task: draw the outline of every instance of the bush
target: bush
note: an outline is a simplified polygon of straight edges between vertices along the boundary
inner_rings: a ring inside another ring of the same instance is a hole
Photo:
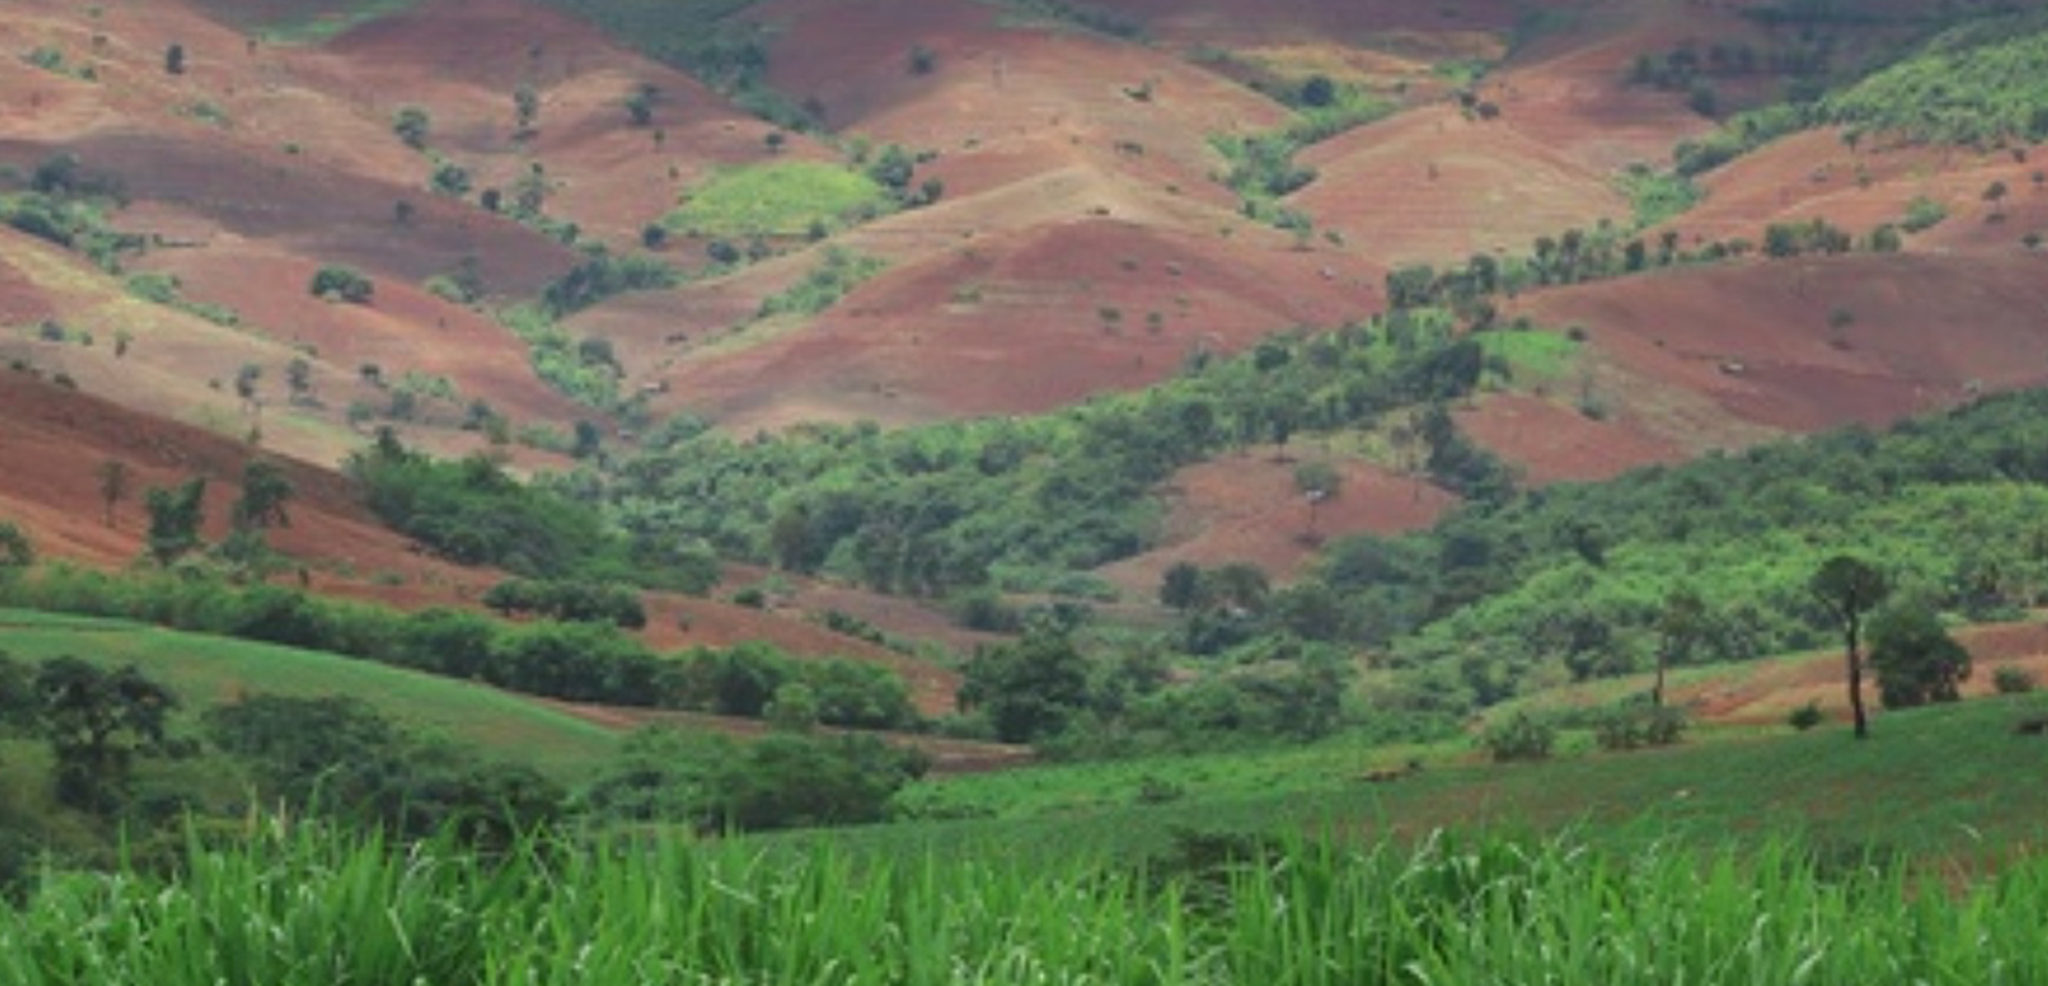
[[[330,265],[319,268],[309,284],[309,293],[326,300],[338,300],[355,304],[368,304],[374,292],[373,282],[360,272],[346,266]]]
[[[1556,736],[1554,727],[1523,712],[1517,712],[1512,718],[1489,727],[1481,737],[1481,745],[1487,749],[1495,762],[1547,760],[1552,751]]]
[[[2035,676],[2025,668],[2005,666],[1997,669],[1993,675],[1993,685],[1998,694],[2018,694],[2032,692],[2037,684]]]
[[[1788,724],[1796,730],[1803,731],[1809,730],[1821,724],[1824,718],[1817,701],[1811,701],[1794,709],[1788,716]]]
[[[1688,723],[1683,711],[1672,707],[1641,704],[1628,704],[1606,710],[1595,723],[1596,740],[1602,750],[1621,751],[1650,747],[1673,745],[1679,740]]]

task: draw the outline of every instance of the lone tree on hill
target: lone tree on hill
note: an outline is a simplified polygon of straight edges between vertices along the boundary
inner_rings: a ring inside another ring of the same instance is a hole
[[[245,531],[273,527],[290,527],[290,520],[283,506],[294,492],[293,485],[275,463],[259,459],[249,461],[245,467],[242,482],[243,492],[232,508],[232,522],[236,530]]]
[[[1656,677],[1652,692],[1652,706],[1663,707],[1667,668],[1674,660],[1683,659],[1698,642],[1705,629],[1706,605],[1699,595],[1688,589],[1679,589],[1668,595],[1657,621],[1658,635]]]
[[[1862,694],[1861,634],[1865,617],[1889,595],[1890,585],[1883,573],[1863,560],[1850,555],[1838,555],[1828,560],[1815,572],[1809,583],[1809,590],[1842,631],[1845,643],[1848,678],[1848,692],[1853,714],[1855,734],[1859,740],[1868,737],[1867,719]]]
[[[174,490],[153,487],[146,494],[146,505],[149,515],[149,525],[146,542],[148,553],[160,565],[167,567],[184,555],[199,548],[206,480],[202,477],[195,477]]]
[[[164,65],[166,73],[172,75],[182,75],[185,70],[185,49],[181,43],[172,43],[166,48]]]
[[[129,488],[129,473],[126,463],[117,459],[106,459],[95,469],[99,481],[98,489],[104,508],[104,525],[110,529],[115,527],[115,508],[126,495]]]

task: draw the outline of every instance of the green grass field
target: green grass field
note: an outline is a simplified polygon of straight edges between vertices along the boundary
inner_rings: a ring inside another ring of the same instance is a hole
[[[0,650],[20,660],[36,661],[67,655],[106,665],[132,663],[179,694],[188,720],[206,708],[253,692],[293,696],[348,695],[366,700],[395,721],[418,732],[473,746],[486,756],[526,762],[568,784],[582,779],[613,753],[618,739],[613,732],[523,698],[478,684],[452,680],[322,653],[173,631],[136,623],[0,609]]]
[[[1419,836],[1438,828],[1576,829],[1596,841],[1636,846],[1673,839],[1703,845],[1757,841],[1792,832],[1828,845],[1868,847],[1927,860],[1991,861],[2048,837],[2048,787],[2037,782],[2048,763],[2048,739],[2014,734],[2015,721],[2048,713],[2048,693],[1882,714],[1873,723],[1873,739],[1858,744],[1841,726],[1825,726],[1808,733],[1746,727],[1694,731],[1679,747],[1623,753],[1594,753],[1588,736],[1566,734],[1560,755],[1549,762],[1495,765],[1464,741],[1416,748],[1372,748],[1342,738],[1300,749],[1061,766],[923,781],[900,798],[929,817],[989,816],[851,833],[846,838],[871,844],[1002,845],[1054,855],[1086,845],[1121,854],[1157,850],[1179,830],[1334,829],[1365,839]],[[1419,774],[1386,783],[1365,782],[1366,772],[1401,766],[1412,756],[1427,764]]]
[[[1533,331],[1492,331],[1473,335],[1487,357],[1503,360],[1509,368],[1514,383],[1529,385],[1562,379],[1576,364],[1582,345],[1563,334]]]
[[[725,237],[758,235],[807,236],[814,222],[832,230],[848,225],[849,218],[865,210],[885,211],[887,198],[880,186],[867,176],[834,164],[792,160],[731,169],[721,172],[686,193],[683,204],[663,220],[668,229],[690,235]]]

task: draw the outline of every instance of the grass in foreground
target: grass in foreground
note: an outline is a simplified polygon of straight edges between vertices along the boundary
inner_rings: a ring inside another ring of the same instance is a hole
[[[619,741],[612,732],[521,697],[492,688],[318,652],[168,630],[137,623],[0,609],[0,648],[19,659],[36,661],[67,655],[106,665],[133,663],[180,695],[187,716],[195,716],[206,707],[252,693],[310,697],[337,694],[360,697],[403,726],[475,747],[486,755],[527,763],[565,782],[580,780],[611,757]]]
[[[1584,983],[2022,984],[2048,981],[2039,916],[2048,910],[2048,858],[2017,862],[1999,876],[1947,893],[1914,883],[1893,865],[1836,860],[1784,840],[1755,851],[1601,853],[1574,843],[1433,838],[1413,849],[1350,850],[1323,840],[1231,853],[1212,843],[1142,865],[1073,858],[1045,867],[1005,856],[861,858],[818,845],[792,853],[667,840],[590,852],[535,845],[497,862],[429,846],[403,851],[301,828],[260,837],[252,845],[194,854],[184,875],[50,876],[21,911],[0,921],[0,979],[13,984],[408,983],[891,983],[1339,984]]]

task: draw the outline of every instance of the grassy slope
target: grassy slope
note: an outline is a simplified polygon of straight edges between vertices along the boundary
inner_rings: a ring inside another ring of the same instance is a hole
[[[1390,784],[1365,784],[1362,773],[1402,762],[1408,751],[1372,750],[1338,741],[1303,750],[1068,766],[946,779],[914,788],[911,795],[931,808],[994,808],[1000,817],[859,833],[850,838],[883,844],[1004,845],[1012,851],[1065,852],[1082,846],[1124,851],[1157,849],[1176,831],[1325,826],[1370,837],[1415,837],[1439,827],[1585,828],[1598,840],[1630,845],[1674,839],[1711,845],[1803,831],[1826,845],[1902,851],[1923,858],[1994,859],[2042,840],[2048,812],[2048,788],[2035,782],[2048,755],[2048,741],[2014,734],[2013,724],[2023,716],[2048,714],[2048,693],[1885,714],[1874,723],[1872,740],[1858,744],[1839,726],[1802,734],[1751,729],[1706,731],[1677,748],[1636,753],[1568,755],[1544,764],[1491,765],[1451,747],[1415,753],[1459,759]],[[1150,807],[1135,804],[1146,778],[1184,790],[1181,799]]]
[[[343,694],[361,697],[404,726],[475,746],[486,756],[526,762],[568,784],[579,780],[614,751],[616,736],[603,728],[495,689],[321,653],[172,631],[135,623],[0,609],[0,649],[21,660],[41,660],[67,654],[106,664],[135,663],[147,674],[169,685],[181,698],[188,716],[246,693],[309,696]]]

